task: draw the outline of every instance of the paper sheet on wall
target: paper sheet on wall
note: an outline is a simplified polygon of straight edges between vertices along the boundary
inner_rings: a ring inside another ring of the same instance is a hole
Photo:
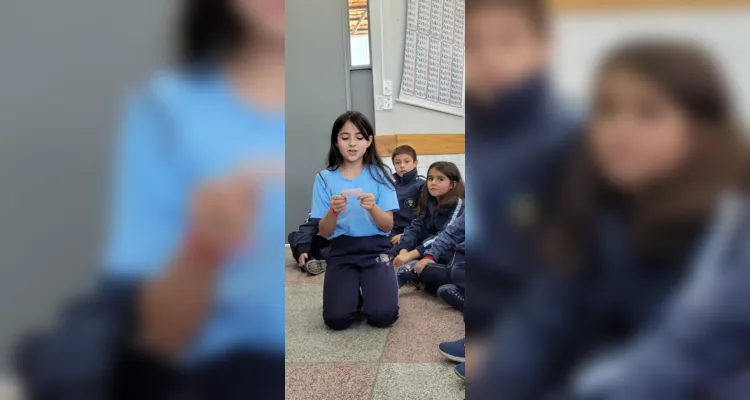
[[[457,115],[464,116],[464,68],[465,0],[408,0],[406,24],[406,35],[403,71],[398,101],[417,106]]]

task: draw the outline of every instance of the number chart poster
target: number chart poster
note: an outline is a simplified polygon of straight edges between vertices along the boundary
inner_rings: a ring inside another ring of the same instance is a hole
[[[464,70],[465,34],[465,0],[408,0],[404,60],[400,91],[398,101],[417,106],[460,116],[464,115],[465,74]]]

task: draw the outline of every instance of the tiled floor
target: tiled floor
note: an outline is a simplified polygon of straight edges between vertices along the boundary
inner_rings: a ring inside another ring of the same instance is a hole
[[[289,255],[287,264],[286,315],[286,398],[294,400],[413,400],[436,399],[445,400],[464,399],[464,384],[453,372],[454,364],[445,361],[437,350],[438,342],[463,337],[463,321],[461,315],[443,305],[439,300],[410,288],[402,288],[400,300],[401,311],[399,321],[390,329],[376,329],[361,323],[343,332],[330,331],[322,322],[322,295],[323,275],[311,277],[301,272]]]

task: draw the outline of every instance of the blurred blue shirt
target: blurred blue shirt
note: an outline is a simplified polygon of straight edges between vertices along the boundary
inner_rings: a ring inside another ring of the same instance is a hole
[[[283,109],[273,112],[254,109],[241,100],[222,71],[218,69],[199,75],[171,72],[157,76],[146,89],[136,94],[128,104],[120,135],[109,239],[104,256],[105,272],[108,278],[152,280],[167,267],[189,227],[188,215],[191,192],[203,181],[222,177],[246,162],[263,163],[269,177],[260,184],[260,205],[249,246],[222,267],[216,290],[216,304],[202,330],[185,354],[187,363],[194,363],[229,349],[244,348],[283,352],[285,331],[284,304],[284,235],[285,195],[283,177],[285,130]]]
[[[394,186],[390,184],[391,178],[383,174],[378,168],[372,166],[366,167],[355,179],[347,179],[338,171],[323,170],[316,176],[313,188],[312,209],[312,218],[324,218],[330,208],[330,200],[333,195],[339,195],[343,191],[351,189],[362,189],[362,193],[373,193],[377,204],[383,211],[394,211],[399,209],[397,194]],[[345,235],[351,237],[386,236],[390,233],[379,229],[370,213],[361,206],[357,196],[349,196],[346,209],[339,214],[336,229],[329,239]]]

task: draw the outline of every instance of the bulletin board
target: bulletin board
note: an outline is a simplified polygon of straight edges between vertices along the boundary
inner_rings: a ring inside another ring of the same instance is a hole
[[[465,0],[408,0],[406,22],[406,32],[403,68],[400,91],[397,101],[424,108],[460,116],[464,116],[465,78]]]

